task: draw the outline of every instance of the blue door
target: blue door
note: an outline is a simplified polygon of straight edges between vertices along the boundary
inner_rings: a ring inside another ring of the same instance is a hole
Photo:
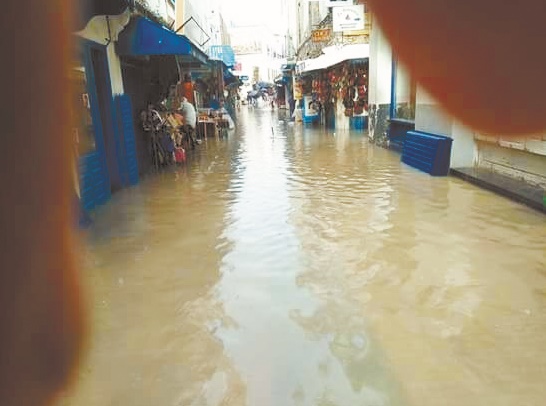
[[[124,186],[119,167],[121,148],[116,126],[114,122],[114,109],[106,50],[105,46],[86,40],[80,40],[80,66],[76,67],[80,77],[77,82],[76,103],[80,103],[76,116],[78,120],[75,131],[79,162],[79,193],[82,206],[86,211],[106,202],[110,197],[112,192],[118,190]]]

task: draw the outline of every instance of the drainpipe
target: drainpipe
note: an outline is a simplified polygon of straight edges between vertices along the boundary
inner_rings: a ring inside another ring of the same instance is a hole
[[[396,71],[397,63],[397,57],[396,57],[393,52],[392,59],[392,63],[391,86],[391,100],[389,112],[389,115],[391,119],[395,118],[396,108],[396,77],[397,69]]]

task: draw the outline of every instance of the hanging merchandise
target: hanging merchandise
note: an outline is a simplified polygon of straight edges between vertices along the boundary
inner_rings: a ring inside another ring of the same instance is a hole
[[[335,88],[337,89],[337,94],[341,100],[344,107],[345,108],[344,115],[348,117],[352,117],[354,110],[354,80],[351,80],[351,73],[350,68],[346,62],[338,68],[338,74],[333,77],[337,77]]]
[[[366,75],[365,70],[364,68],[360,68],[358,69],[357,70],[357,85],[361,86],[365,86],[366,84]]]
[[[368,110],[367,77],[367,64],[365,63],[350,61],[346,61],[331,68],[314,78],[310,86],[313,95],[326,106],[334,107],[339,99],[344,107],[344,112],[345,116],[350,117],[354,115],[361,115]]]
[[[359,115],[363,113],[363,106],[359,104],[359,102],[358,101],[355,105],[354,110],[353,110],[355,115]]]
[[[359,115],[364,113],[364,111],[368,112],[367,94],[367,90],[366,86],[367,82],[366,69],[363,67],[358,67],[356,70],[355,80],[357,92],[356,96],[357,96],[355,111],[354,112]]]
[[[366,90],[365,86],[358,86],[357,89],[358,98],[361,99],[363,99],[366,95]]]
[[[345,88],[344,93],[343,104],[345,108],[345,116],[349,117],[353,116],[355,103],[354,104],[355,96],[355,90],[354,85],[350,85],[350,83],[354,83],[354,81],[349,81],[349,85]]]
[[[322,75],[320,72],[315,78],[313,82],[313,94],[317,100],[321,100],[323,92],[322,91]]]
[[[319,94],[322,101],[324,101],[328,98],[329,94],[329,90],[330,84],[328,78],[328,74],[324,73],[321,78],[320,87],[320,92]]]

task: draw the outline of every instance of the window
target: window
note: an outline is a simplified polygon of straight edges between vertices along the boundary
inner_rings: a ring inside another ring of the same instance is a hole
[[[96,149],[91,110],[91,102],[87,87],[86,71],[84,66],[74,66],[70,73],[70,78],[72,86],[71,115],[73,125],[72,129],[72,133],[75,151],[80,156],[90,153]]]
[[[416,88],[417,88],[415,80],[411,78],[405,67],[395,59],[393,61],[393,88],[391,104],[393,104],[392,117],[390,118],[395,118],[415,121],[416,93]]]

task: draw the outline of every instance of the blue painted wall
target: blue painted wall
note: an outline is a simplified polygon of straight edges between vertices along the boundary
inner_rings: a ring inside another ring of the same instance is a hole
[[[119,95],[114,98],[114,103],[116,112],[117,132],[120,147],[119,160],[118,165],[119,165],[122,182],[124,186],[131,186],[137,184],[139,180],[139,172],[136,145],[134,124],[133,111],[131,100],[128,95]]]

